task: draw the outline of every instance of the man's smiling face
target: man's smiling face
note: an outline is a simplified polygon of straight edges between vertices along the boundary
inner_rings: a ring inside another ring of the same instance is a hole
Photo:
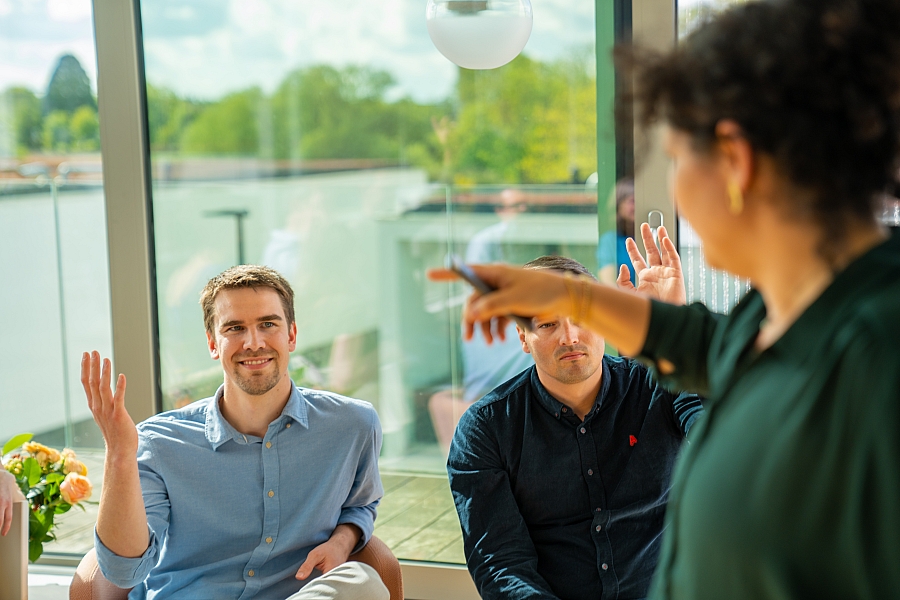
[[[533,330],[529,332],[518,331],[524,351],[532,354],[538,372],[543,376],[548,376],[564,384],[574,384],[583,382],[592,376],[601,365],[605,347],[604,338],[587,330],[574,325],[569,318],[551,317],[542,317],[533,319]]]
[[[215,297],[215,324],[213,336],[207,333],[209,353],[214,359],[221,360],[227,384],[232,383],[247,394],[256,396],[265,394],[277,385],[288,373],[289,354],[296,348],[296,324],[288,325],[280,297],[276,291],[267,287],[222,290]]]

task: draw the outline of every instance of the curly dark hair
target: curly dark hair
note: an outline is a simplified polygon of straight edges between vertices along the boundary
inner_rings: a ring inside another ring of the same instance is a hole
[[[725,11],[698,28],[670,53],[657,53],[631,48],[618,49],[620,64],[634,74],[634,88],[624,102],[634,101],[636,121],[643,129],[660,120],[689,134],[698,150],[709,150],[716,141],[715,126],[723,118],[736,121],[754,150],[772,156],[781,171],[794,185],[809,192],[810,200],[796,199],[793,213],[812,216],[824,229],[823,252],[828,256],[842,240],[843,225],[848,217],[873,222],[876,197],[897,182],[900,160],[900,0],[775,0],[744,3]]]

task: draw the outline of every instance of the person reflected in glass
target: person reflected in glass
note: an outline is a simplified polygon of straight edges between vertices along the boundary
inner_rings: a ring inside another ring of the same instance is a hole
[[[703,408],[697,394],[668,392],[653,380],[648,368],[631,359],[606,355],[604,337],[574,322],[571,316],[548,314],[532,319],[533,331],[516,330],[521,350],[534,358],[534,366],[506,381],[470,408],[462,417],[453,439],[448,460],[448,474],[462,529],[467,565],[482,598],[489,600],[529,598],[644,598],[658,557],[672,467],[681,445]],[[680,270],[677,253],[666,236],[661,254],[646,230],[650,267],[639,255],[632,239],[640,277],[659,280],[663,269]],[[567,257],[545,256],[527,263],[524,269],[568,274],[596,281],[583,265]],[[622,284],[634,288],[623,266]],[[683,302],[683,292],[664,300]]]
[[[428,406],[437,440],[445,454],[449,451],[450,443],[459,418],[468,407],[502,382],[519,373],[533,364],[531,356],[521,351],[514,324],[506,324],[505,339],[488,345],[480,334],[475,334],[472,340],[461,346],[462,368],[462,389],[448,389],[438,391],[429,398]],[[500,221],[474,234],[466,247],[465,258],[466,263],[490,263],[509,261],[507,250],[517,217],[527,211],[527,201],[524,193],[520,189],[509,188],[502,191],[494,208]]]
[[[888,232],[875,217],[879,197],[897,178],[900,144],[900,2],[880,0],[785,0],[743,3],[720,13],[667,52],[625,51],[634,74],[637,122],[643,127],[662,121],[666,151],[673,160],[671,188],[678,209],[700,238],[709,265],[751,280],[753,288],[727,316],[715,315],[702,305],[676,306],[581,280],[576,283],[557,274],[496,265],[472,269],[497,291],[471,298],[464,311],[464,331],[507,320],[506,314],[569,316],[631,355],[642,355],[668,382],[707,396],[706,411],[679,459],[668,507],[662,553],[649,597],[657,599],[729,600],[895,598],[900,588],[900,334],[900,234]],[[450,280],[454,274],[438,269],[431,277]]]
[[[635,272],[626,245],[626,240],[635,235],[635,199],[633,178],[622,178],[616,184],[614,190],[616,217],[616,231],[608,231],[600,236],[597,251],[598,271],[598,278],[600,282],[612,285],[617,281],[623,266],[627,268],[632,285],[636,283]]]
[[[210,280],[200,295],[210,357],[222,363],[224,382],[213,397],[149,418],[136,427],[124,406],[126,378],[120,374],[112,391],[110,361],[96,352],[83,354],[81,378],[90,409],[106,443],[103,487],[94,539],[101,573],[117,587],[132,588],[128,598],[236,598],[244,595],[299,600],[326,598],[387,600],[389,594],[375,570],[347,558],[362,548],[372,535],[376,508],[383,494],[377,464],[382,439],[378,417],[370,404],[328,392],[297,388],[289,376],[288,360],[298,341],[291,287],[279,273],[266,267],[243,265],[231,268]]]

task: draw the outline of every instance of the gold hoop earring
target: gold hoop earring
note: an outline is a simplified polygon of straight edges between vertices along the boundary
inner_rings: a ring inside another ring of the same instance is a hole
[[[730,204],[729,208],[731,213],[736,216],[741,214],[744,204],[744,199],[740,187],[734,180],[728,182],[727,190],[730,200]]]

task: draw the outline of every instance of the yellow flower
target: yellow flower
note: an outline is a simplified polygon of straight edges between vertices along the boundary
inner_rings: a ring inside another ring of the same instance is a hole
[[[60,486],[60,494],[64,501],[72,505],[74,505],[91,497],[92,489],[92,485],[88,478],[74,472],[68,474]]]
[[[4,467],[7,471],[11,473],[15,476],[20,476],[23,471],[23,464],[20,458],[11,458]]]
[[[23,450],[33,456],[41,467],[45,468],[60,461],[61,457],[60,452],[37,442],[27,442],[22,446]]]

